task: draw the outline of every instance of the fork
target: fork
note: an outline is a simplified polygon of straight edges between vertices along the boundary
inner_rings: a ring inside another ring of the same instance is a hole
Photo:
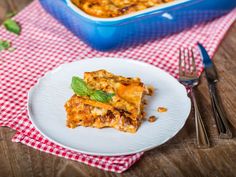
[[[211,146],[210,145],[207,133],[202,119],[200,114],[195,95],[194,91],[194,87],[198,85],[199,81],[199,77],[198,77],[195,63],[195,59],[193,54],[193,50],[187,49],[180,49],[179,52],[179,82],[183,84],[185,86],[190,90],[190,96],[191,96],[194,107],[195,115],[195,123],[197,143],[198,148],[208,148]]]

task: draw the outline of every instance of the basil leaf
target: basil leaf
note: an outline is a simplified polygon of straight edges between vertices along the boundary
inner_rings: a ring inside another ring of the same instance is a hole
[[[87,85],[84,81],[84,80],[78,77],[74,76],[73,78],[72,76],[72,80],[71,87],[75,93],[76,94],[82,96],[89,96],[92,92],[92,91]]]
[[[113,93],[108,93],[101,90],[95,90],[95,91],[89,88],[84,80],[76,76],[73,76],[72,79],[71,87],[75,93],[76,94],[82,96],[89,96],[91,100],[93,100],[105,103],[110,101],[115,94]]]
[[[110,101],[115,94],[113,93],[107,93],[101,90],[97,90],[95,91],[90,95],[90,99],[101,102],[105,103]]]
[[[4,21],[3,24],[7,30],[18,35],[20,34],[21,29],[19,25],[15,20],[11,19],[8,19]]]
[[[5,40],[4,42],[4,40],[0,40],[0,51],[5,50],[10,48],[11,46],[10,42]]]

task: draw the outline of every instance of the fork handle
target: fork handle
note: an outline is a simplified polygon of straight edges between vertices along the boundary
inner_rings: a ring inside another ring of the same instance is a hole
[[[191,89],[190,93],[192,98],[193,103],[195,112],[195,124],[196,130],[197,144],[198,148],[209,148],[210,146],[210,144],[208,136],[202,119],[199,110],[195,95],[194,90],[195,89]]]
[[[226,115],[224,113],[222,109],[221,104],[219,104],[219,101],[216,90],[216,86],[215,83],[209,85],[210,94],[212,105],[212,107],[216,123],[219,133],[219,138],[225,139],[229,139],[232,138],[232,132],[230,130],[227,119],[226,120]]]

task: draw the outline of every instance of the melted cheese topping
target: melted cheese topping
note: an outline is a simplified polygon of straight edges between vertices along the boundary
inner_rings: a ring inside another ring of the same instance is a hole
[[[142,10],[165,3],[173,1],[174,0],[71,0],[75,5],[87,13],[93,16],[105,18],[111,17],[115,17],[135,12]]]

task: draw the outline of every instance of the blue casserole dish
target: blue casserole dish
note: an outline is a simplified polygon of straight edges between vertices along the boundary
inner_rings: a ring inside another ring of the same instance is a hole
[[[93,48],[102,51],[124,48],[143,43],[149,40],[156,40],[164,36],[179,32],[194,25],[195,24],[211,20],[224,14],[236,7],[236,0],[179,0],[156,7],[151,8],[131,14],[113,18],[100,18],[91,16],[85,13],[70,2],[70,0],[40,0],[41,4],[45,9],[48,12],[77,36]]]

